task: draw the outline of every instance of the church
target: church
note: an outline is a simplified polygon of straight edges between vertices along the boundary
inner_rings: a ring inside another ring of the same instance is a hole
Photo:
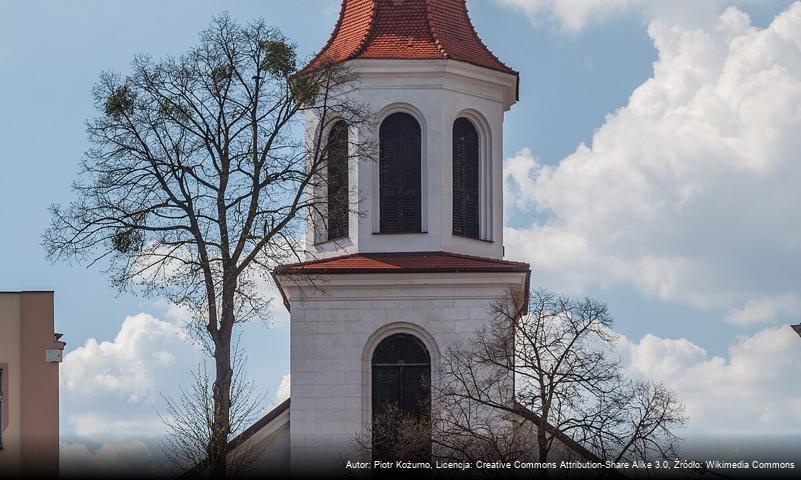
[[[347,460],[359,457],[354,438],[369,439],[375,417],[384,404],[394,403],[404,410],[415,410],[437,382],[441,356],[452,343],[466,340],[490,320],[490,304],[511,290],[527,295],[531,273],[529,264],[505,259],[503,237],[503,117],[518,100],[519,74],[496,57],[481,40],[471,22],[465,0],[344,0],[333,34],[316,58],[345,63],[358,75],[356,97],[374,112],[379,161],[344,158],[345,167],[329,162],[329,187],[336,181],[359,193],[363,213],[337,207],[336,192],[329,192],[330,209],[323,228],[307,226],[305,262],[280,267],[273,274],[291,316],[291,397],[231,442],[230,453],[249,450],[258,452],[258,465],[266,471],[290,471],[293,475],[341,471]],[[323,135],[330,142],[348,143],[348,135],[360,135],[344,125],[335,124]],[[315,131],[321,120],[306,115],[306,132]]]

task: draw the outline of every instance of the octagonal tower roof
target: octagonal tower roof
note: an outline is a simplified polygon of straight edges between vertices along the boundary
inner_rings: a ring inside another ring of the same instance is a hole
[[[339,62],[354,59],[450,59],[464,62],[505,73],[517,75],[516,71],[507,66],[492,53],[479,37],[470,20],[465,0],[343,0],[338,22],[327,44],[309,65],[313,67],[316,62],[324,60]]]

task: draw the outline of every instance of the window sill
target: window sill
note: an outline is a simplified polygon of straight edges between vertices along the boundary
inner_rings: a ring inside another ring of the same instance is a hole
[[[491,244],[496,243],[493,241],[479,238],[471,237],[460,235],[461,234],[452,233],[453,237],[467,240]]]
[[[332,239],[324,240],[316,242],[313,244],[315,247],[329,244],[338,243],[344,243],[350,241],[350,237],[348,236],[343,236],[345,237],[340,237]]]
[[[419,231],[417,232],[373,232],[372,235],[386,236],[397,235],[415,235],[428,234],[428,232],[426,231]]]

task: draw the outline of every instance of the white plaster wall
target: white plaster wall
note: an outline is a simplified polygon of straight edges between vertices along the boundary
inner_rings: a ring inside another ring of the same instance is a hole
[[[306,282],[295,284],[287,277],[281,280],[292,302],[291,327],[291,379],[290,437],[293,474],[318,469],[342,468],[343,460],[357,458],[356,437],[365,434],[371,417],[371,396],[369,360],[372,354],[371,348],[383,338],[399,331],[415,333],[427,345],[432,356],[432,382],[437,383],[436,372],[440,353],[452,342],[466,339],[490,319],[489,304],[511,288],[524,289],[525,274],[386,274],[323,276],[314,279],[317,289]]]
[[[309,259],[356,253],[443,251],[493,258],[503,258],[503,213],[502,174],[503,152],[502,147],[504,114],[516,100],[516,78],[512,75],[450,60],[435,61],[355,60],[348,63],[359,75],[358,88],[351,94],[355,100],[366,105],[376,114],[375,125],[353,133],[360,138],[377,138],[378,126],[385,117],[400,110],[417,117],[423,131],[423,234],[378,235],[378,163],[372,159],[355,162],[351,175],[351,185],[362,200],[359,209],[363,215],[351,215],[351,237],[349,241],[333,243],[318,242],[322,235],[311,231],[307,233],[307,255]],[[481,134],[482,148],[486,148],[486,160],[490,166],[485,177],[491,193],[482,209],[487,221],[483,241],[452,236],[452,129],[454,121],[468,111]],[[310,114],[306,118],[306,133],[310,139],[320,122]]]
[[[249,439],[228,455],[229,461],[233,464],[244,465],[243,477],[253,474],[269,474],[273,475],[288,474],[290,470],[290,414],[287,410],[257,432]]]

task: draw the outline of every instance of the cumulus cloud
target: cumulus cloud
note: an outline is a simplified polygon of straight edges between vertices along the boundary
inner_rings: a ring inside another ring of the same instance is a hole
[[[550,19],[554,20],[564,29],[568,31],[579,31],[592,24],[633,11],[649,17],[658,17],[693,22],[710,17],[726,2],[722,0],[673,0],[669,1],[659,0],[494,0],[499,4],[512,7],[524,11],[533,20]]]
[[[648,334],[637,343],[621,336],[619,347],[629,374],[636,377],[660,380],[675,389],[687,408],[691,433],[729,433],[748,434],[758,431],[777,433],[797,433],[797,422],[787,420],[801,417],[801,383],[787,380],[796,378],[798,366],[801,362],[801,350],[798,337],[792,329],[785,327],[765,329],[752,336],[742,338],[729,347],[727,357],[709,355],[704,349],[685,339],[667,339]]]
[[[796,306],[785,297],[787,285],[795,285],[801,265],[801,218],[796,211],[801,201],[801,169],[797,168],[801,126],[801,3],[796,2],[763,29],[753,28],[747,15],[735,8],[726,9],[710,27],[689,27],[659,19],[651,22],[648,31],[659,54],[652,76],[635,90],[626,105],[610,115],[594,135],[591,145],[583,145],[557,165],[542,165],[531,150],[523,150],[506,162],[505,171],[508,204],[518,217],[537,213],[542,220],[530,226],[506,229],[509,256],[529,259],[536,267],[541,284],[570,292],[613,285],[631,285],[650,297],[692,306],[733,312],[729,320],[736,324],[753,324],[796,313]],[[767,306],[778,298],[785,304]]]
[[[136,414],[132,413],[127,414],[117,411],[117,417],[128,417],[126,418],[116,418],[111,414],[104,412],[95,413],[86,412],[71,414],[67,417],[75,435],[82,438],[91,439],[114,438],[151,438],[163,431],[163,424],[153,410],[149,415],[140,413]]]
[[[785,294],[783,295],[759,298],[748,301],[745,306],[741,309],[736,310],[727,315],[726,321],[735,325],[745,326],[749,325],[767,323],[772,323],[778,318],[783,317],[797,319],[801,316],[801,298],[793,294]]]
[[[60,443],[60,470],[62,475],[69,476],[84,477],[101,476],[106,477],[114,473],[130,476],[135,472],[140,475],[152,475],[160,473],[148,446],[143,441],[131,441],[127,442],[107,442],[92,450],[84,444],[76,443]]]
[[[166,429],[159,415],[168,413],[164,396],[175,398],[179,395],[179,386],[191,387],[191,373],[207,357],[200,347],[189,338],[182,327],[192,318],[187,310],[164,301],[154,303],[163,320],[145,312],[125,318],[113,339],[102,341],[91,337],[67,354],[61,367],[62,435],[62,466],[66,472],[94,474],[108,471],[148,475],[150,470],[140,470],[144,466],[157,473],[165,465],[160,443]],[[285,375],[275,393],[276,404],[289,397],[289,375]],[[264,328],[258,324],[251,328]]]
[[[164,303],[166,317],[174,321],[164,321],[145,313],[130,316],[125,319],[113,340],[101,341],[91,337],[65,356],[61,369],[62,412],[64,419],[62,430],[61,461],[62,471],[69,475],[97,475],[112,472],[146,474],[156,473],[162,462],[159,446],[159,438],[164,432],[164,426],[157,414],[166,410],[162,395],[175,395],[177,386],[187,382],[189,372],[203,358],[199,348],[190,342],[179,323],[184,314],[180,309],[168,308]]]
[[[85,344],[68,353],[64,359],[61,371],[62,388],[69,397],[78,399],[95,398],[101,395],[112,395],[128,403],[152,402],[159,395],[160,379],[163,373],[173,368],[184,366],[186,357],[196,359],[195,349],[188,341],[183,331],[174,324],[162,321],[147,314],[143,313],[126,318],[114,340],[99,342],[93,338],[86,340]]]
[[[289,374],[282,376],[282,380],[276,391],[275,396],[275,405],[279,404],[290,398],[290,390],[291,382],[290,375]]]
[[[100,440],[110,438],[139,438],[159,435],[164,429],[155,413],[162,404],[162,394],[172,394],[179,383],[186,381],[187,374],[199,361],[201,354],[177,325],[160,320],[148,314],[142,313],[125,318],[114,340],[98,342],[93,337],[66,355],[61,368],[61,385],[63,404],[69,435]]]

